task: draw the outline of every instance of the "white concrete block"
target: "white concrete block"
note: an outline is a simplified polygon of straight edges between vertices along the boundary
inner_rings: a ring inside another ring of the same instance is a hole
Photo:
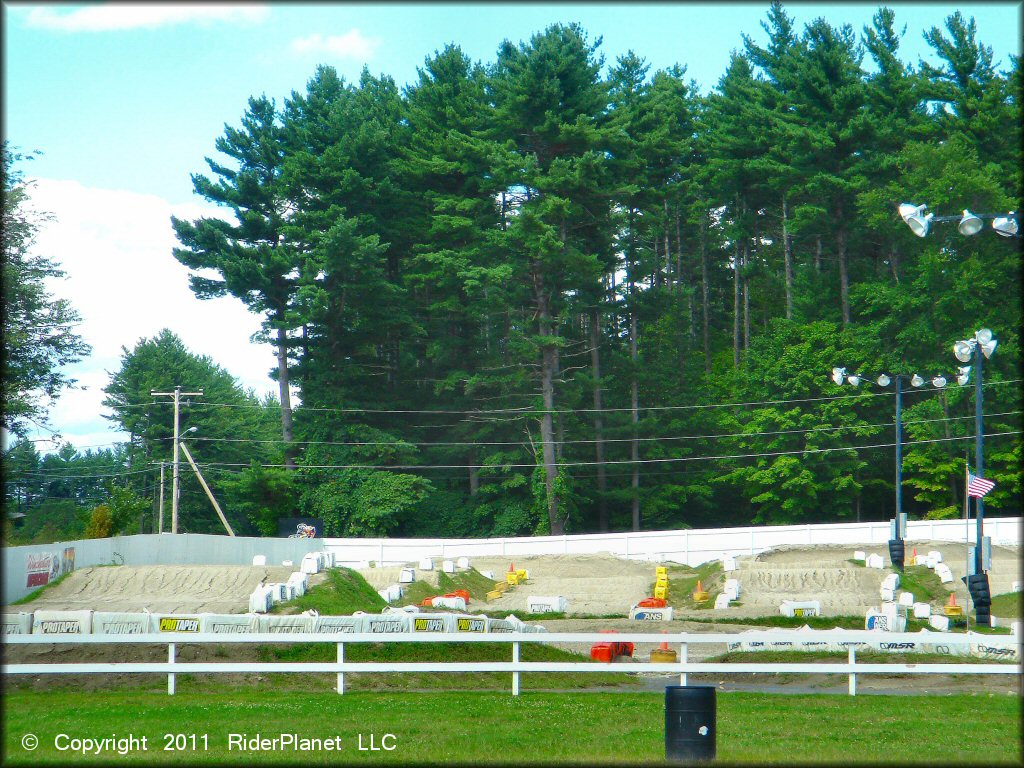
[[[433,570],[433,560],[430,558],[424,558],[420,560],[418,570]]]
[[[723,593],[729,596],[731,600],[738,600],[740,593],[740,587],[738,579],[727,579],[725,582]]]
[[[943,615],[932,615],[929,620],[930,626],[941,631],[945,632],[949,631],[949,618]]]
[[[401,583],[413,583],[415,580],[415,574],[414,569],[410,568],[404,568],[400,570],[399,581]]]
[[[792,617],[797,616],[809,617],[821,615],[821,610],[820,601],[797,601],[783,600],[780,606],[780,611],[781,615]]]
[[[737,570],[737,566],[736,557],[728,556],[722,559],[723,567],[724,572],[731,572]]]
[[[494,575],[493,571],[489,570],[485,570],[480,572],[484,577],[490,580],[494,581]]]
[[[267,561],[266,556],[264,555],[254,555],[252,559],[252,566],[265,566]]]
[[[883,585],[880,589],[880,595],[882,600],[886,602],[894,601],[895,597],[895,590],[891,587]]]
[[[914,604],[914,595],[909,592],[901,592],[898,597],[898,605],[905,607],[912,607]]]
[[[931,607],[930,603],[918,602],[913,603],[913,616],[916,618],[923,618],[928,619],[931,615]]]
[[[854,553],[853,559],[859,561],[865,561],[867,556],[864,550],[856,550]]]
[[[1011,592],[1018,592],[1022,591],[1022,581],[1012,581]]]
[[[943,560],[941,552],[937,550],[932,550],[927,553],[927,558],[934,561],[936,564],[942,562]]]
[[[722,593],[717,596],[715,602],[714,608],[717,610],[723,609],[727,609],[731,601],[730,597],[727,593]]]
[[[866,567],[881,569],[884,567],[884,561],[880,554],[871,554],[865,559]]]
[[[470,565],[470,561],[468,557],[462,557],[457,558],[456,562],[457,568],[464,570],[469,569]]]
[[[949,569],[946,569],[939,574],[937,570],[941,583],[949,583],[954,581],[953,575]]]
[[[293,567],[293,561],[291,560],[283,560],[282,562],[282,566],[287,567]]]
[[[455,573],[455,563],[450,560],[444,560],[442,563],[442,568],[443,572],[448,573]]]
[[[900,582],[899,574],[894,573],[890,573],[882,580],[882,586],[890,588],[894,590],[899,588]]]
[[[300,569],[302,573],[309,574],[315,574],[320,572],[320,559],[316,553],[308,553],[304,555],[300,564]]]

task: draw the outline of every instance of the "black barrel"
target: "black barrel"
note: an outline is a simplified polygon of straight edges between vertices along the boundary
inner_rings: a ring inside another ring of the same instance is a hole
[[[904,567],[905,555],[905,544],[903,539],[893,539],[888,542],[891,563],[895,567],[902,571]]]
[[[665,741],[666,759],[676,761],[710,761],[716,758],[716,690],[714,686],[665,686]]]

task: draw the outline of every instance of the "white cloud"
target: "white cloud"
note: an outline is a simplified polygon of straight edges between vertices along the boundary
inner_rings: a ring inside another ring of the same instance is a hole
[[[26,22],[28,26],[66,32],[98,32],[160,27],[195,22],[206,24],[213,22],[261,22],[269,16],[269,9],[261,5],[202,3],[180,5],[157,3],[135,4],[113,3],[89,6],[61,13],[49,7],[34,8],[29,12]]]
[[[194,204],[174,206],[154,195],[86,187],[75,181],[37,179],[30,193],[34,209],[51,212],[55,218],[38,233],[34,250],[55,260],[67,276],[49,286],[52,295],[68,299],[83,320],[76,330],[93,348],[90,356],[65,370],[85,388],[65,391],[50,411],[50,421],[75,447],[126,439],[108,429],[112,423],[102,418],[103,387],[109,383],[109,373],[119,370],[123,347],[131,350],[141,338],[152,338],[166,327],[178,335],[193,354],[206,355],[258,395],[278,391],[268,372],[277,365],[273,346],[249,342],[250,336],[259,330],[261,318],[247,310],[239,300],[231,297],[199,301],[188,287],[188,270],[173,257],[172,250],[178,243],[169,221],[172,214],[192,220],[201,216],[224,216],[223,211]]]
[[[321,53],[364,62],[372,58],[380,43],[378,38],[365,38],[358,29],[354,28],[343,35],[325,36],[315,33],[307,37],[293,40],[290,47],[293,52],[301,54],[314,53]]]

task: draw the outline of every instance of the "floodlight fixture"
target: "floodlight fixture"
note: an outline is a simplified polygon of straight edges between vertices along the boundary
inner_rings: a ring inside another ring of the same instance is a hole
[[[940,374],[936,376],[932,379],[932,383],[934,387],[939,388],[944,388],[948,380]]]
[[[1017,235],[1018,231],[1018,222],[1013,216],[1013,211],[1010,216],[1005,216],[997,217],[992,221],[992,226],[996,233],[1004,237],[1012,237]]]
[[[891,378],[887,375],[883,373],[878,377],[877,382],[880,386],[887,386],[891,383]]]
[[[853,386],[858,387],[862,377],[856,374],[852,374],[847,377],[847,381]]]
[[[924,384],[924,380],[919,374],[914,374],[911,378],[910,383],[915,387],[920,387]]]
[[[962,235],[971,236],[978,233],[983,227],[983,222],[981,218],[965,209],[962,217],[958,226],[958,230]]]
[[[904,222],[908,225],[915,235],[922,238],[926,236],[928,232],[930,223],[934,216],[932,213],[924,214],[927,204],[918,206],[908,203],[904,203],[899,206],[899,213]]]
[[[834,367],[832,370],[832,374],[831,379],[838,385],[842,385],[843,381],[845,377],[845,368]]]
[[[971,370],[972,366],[962,366],[958,368],[957,383],[961,386],[966,385],[969,380]]]
[[[976,342],[973,340],[962,340],[954,343],[953,349],[955,357],[961,362],[966,362],[970,361]]]

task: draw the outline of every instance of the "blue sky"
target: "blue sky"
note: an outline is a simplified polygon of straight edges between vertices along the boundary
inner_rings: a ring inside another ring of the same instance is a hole
[[[39,238],[38,247],[64,266],[69,275],[53,291],[70,299],[83,316],[82,332],[95,352],[71,370],[88,389],[66,394],[53,410],[54,424],[74,445],[103,445],[116,438],[99,416],[102,388],[119,365],[120,351],[168,326],[195,352],[210,355],[243,383],[261,392],[271,391],[272,350],[247,341],[260,322],[232,299],[198,303],[187,290],[187,273],[172,258],[169,215],[212,215],[192,193],[190,173],[207,171],[204,160],[226,124],[237,125],[250,95],[266,94],[281,103],[293,90],[303,90],[316,65],[326,62],[354,81],[365,64],[374,75],[390,74],[400,86],[414,81],[425,58],[452,42],[475,60],[491,63],[502,40],[523,41],[553,23],[579,22],[592,38],[603,37],[602,51],[608,64],[632,48],[656,69],[679,63],[706,93],[724,73],[731,50],[741,50],[743,32],[762,44],[768,3],[508,3],[148,4],[63,5],[8,2],[3,4],[4,137],[23,152],[39,150],[45,153],[23,169],[38,182],[33,199],[57,218]],[[978,22],[978,40],[993,48],[998,68],[1007,69],[1020,41],[1020,3],[916,3],[891,3],[899,26],[908,25],[901,50],[905,62],[936,61],[921,35],[958,9]],[[798,30],[821,15],[834,25],[849,23],[860,33],[880,4],[787,4]]]

